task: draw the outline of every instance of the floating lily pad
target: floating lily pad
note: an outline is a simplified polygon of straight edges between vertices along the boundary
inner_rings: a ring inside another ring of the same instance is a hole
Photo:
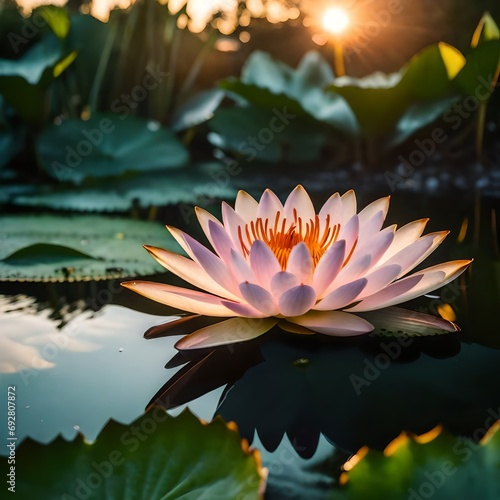
[[[18,196],[13,195],[11,201],[16,205],[86,212],[122,212],[130,210],[134,206],[143,207],[173,205],[181,203],[193,205],[199,204],[203,205],[207,199],[232,199],[236,194],[236,189],[231,186],[236,183],[231,181],[233,171],[228,171],[223,164],[215,163],[208,163],[200,165],[153,174],[146,174],[115,179],[112,183],[103,181],[76,188],[67,186],[59,187],[50,186],[26,193],[22,193]]]
[[[158,409],[147,413],[128,426],[111,420],[91,446],[80,435],[76,440],[69,442],[60,437],[47,446],[28,439],[19,446],[16,452],[16,465],[19,470],[30,470],[30,474],[19,474],[16,483],[16,493],[22,498],[79,498],[83,495],[97,499],[108,500],[120,498],[133,498],[139,500],[209,499],[232,500],[237,498],[260,499],[265,482],[258,452],[250,449],[240,438],[235,428],[218,419],[208,424],[203,424],[194,416],[187,411],[174,419]],[[38,464],[35,469],[31,465],[35,458]]]
[[[414,311],[399,307],[389,307],[387,308],[358,314],[373,324],[375,328],[371,335],[386,337],[420,337],[440,335],[460,330],[453,323],[438,317],[420,312]]]
[[[94,116],[86,121],[75,119],[66,120],[60,125],[53,124],[44,130],[37,139],[36,148],[39,162],[49,175],[61,181],[69,181],[78,183],[87,178],[115,176],[130,171],[142,171],[161,170],[183,166],[188,162],[188,152],[172,131],[152,122],[131,116],[122,121],[117,115],[104,114]]]
[[[69,216],[65,217],[49,215],[33,216],[18,215],[0,217],[0,281],[84,281],[116,278],[150,274],[161,271],[162,267],[152,261],[141,246],[146,243],[174,249],[179,248],[162,225],[157,223],[97,216]]]
[[[481,445],[469,439],[457,438],[447,432],[441,432],[438,428],[421,437],[409,437],[403,434],[387,447],[384,452],[364,449],[346,466],[348,470],[340,480],[346,485],[332,493],[331,500],[370,498],[376,500],[390,500],[432,498],[438,500],[454,500],[460,498],[480,498],[484,500],[495,500],[500,497],[500,432],[490,429],[490,439]],[[474,440],[486,433],[487,427],[478,429]]]

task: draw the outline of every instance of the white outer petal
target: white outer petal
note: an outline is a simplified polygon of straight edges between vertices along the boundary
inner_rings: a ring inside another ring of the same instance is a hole
[[[221,298],[205,293],[179,287],[158,283],[143,281],[122,282],[121,285],[148,298],[169,306],[189,312],[211,316],[225,317],[234,316],[234,313],[224,306]]]
[[[335,336],[353,336],[371,332],[374,328],[372,324],[360,317],[343,311],[311,311],[302,316],[294,318],[287,318],[288,321],[302,326],[319,333]]]
[[[233,318],[202,328],[179,340],[174,346],[179,350],[212,347],[246,341],[253,339],[265,333],[273,327],[274,327],[278,320],[274,318],[261,319],[243,318]]]

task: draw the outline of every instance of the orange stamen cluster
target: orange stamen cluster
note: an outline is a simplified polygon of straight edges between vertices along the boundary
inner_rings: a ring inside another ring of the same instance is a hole
[[[277,212],[274,222],[271,226],[269,218],[258,218],[238,228],[238,235],[243,254],[247,256],[254,241],[261,240],[273,251],[283,270],[285,271],[292,248],[299,243],[304,242],[309,249],[315,266],[326,251],[337,239],[340,229],[339,223],[330,228],[330,215],[326,215],[325,228],[321,234],[319,215],[315,215],[315,219],[304,222],[295,209],[293,210],[294,222],[287,229],[287,219],[281,217],[281,211]]]

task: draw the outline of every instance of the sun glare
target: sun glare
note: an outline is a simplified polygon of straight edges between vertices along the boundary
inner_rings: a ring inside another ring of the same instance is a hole
[[[331,33],[336,35],[340,34],[346,30],[350,23],[350,19],[348,14],[343,8],[337,7],[333,7],[335,8],[330,8],[325,11],[322,22],[324,29]]]

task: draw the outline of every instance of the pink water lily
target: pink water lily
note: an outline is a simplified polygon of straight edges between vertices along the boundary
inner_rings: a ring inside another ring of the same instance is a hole
[[[270,189],[265,190],[258,202],[244,190],[238,193],[234,208],[222,203],[222,222],[203,209],[195,208],[201,226],[215,253],[179,229],[166,227],[190,258],[160,248],[145,246],[152,256],[167,269],[203,291],[144,281],[121,283],[126,287],[142,295],[166,305],[196,314],[231,318],[216,324],[204,327],[185,337],[176,345],[182,349],[213,346],[251,339],[263,334],[279,322],[284,329],[299,333],[319,333],[336,336],[349,336],[367,333],[373,330],[373,325],[355,313],[384,308],[407,301],[443,286],[461,274],[472,261],[461,260],[444,263],[407,275],[437,248],[449,231],[435,232],[421,236],[429,219],[420,219],[397,229],[396,224],[382,229],[389,205],[389,197],[378,199],[359,212],[354,191],[332,195],[317,213],[307,192],[300,184],[290,193],[284,205]]]

